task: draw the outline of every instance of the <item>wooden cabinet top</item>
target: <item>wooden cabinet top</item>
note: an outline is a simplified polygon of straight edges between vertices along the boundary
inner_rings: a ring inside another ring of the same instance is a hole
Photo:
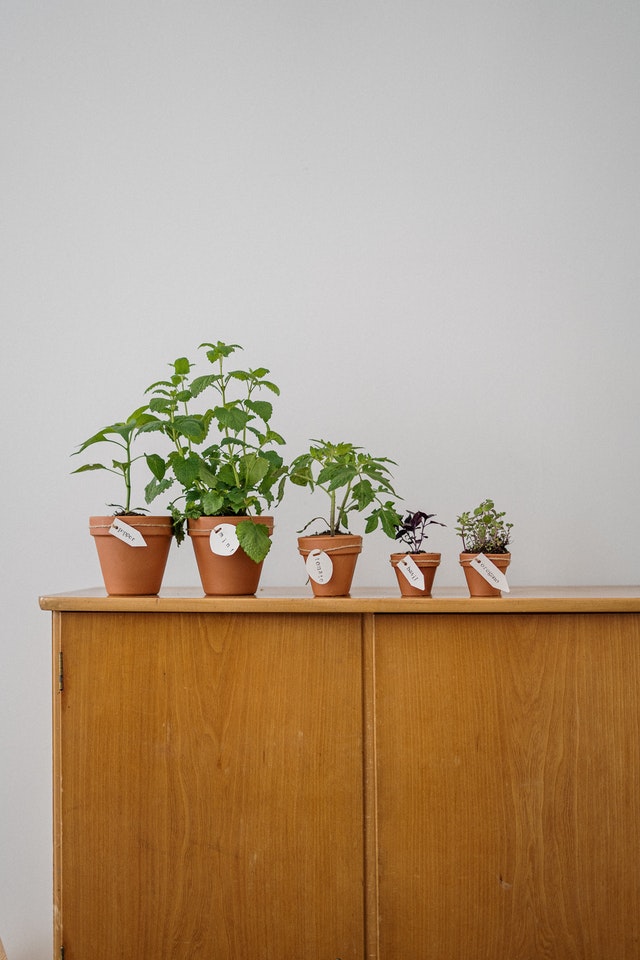
[[[541,612],[558,613],[611,613],[640,612],[640,585],[629,586],[529,587],[514,587],[500,598],[470,598],[463,588],[443,588],[435,590],[432,598],[404,598],[391,589],[380,588],[354,589],[349,597],[314,598],[307,588],[266,588],[249,597],[206,597],[198,587],[165,588],[156,596],[107,596],[103,589],[96,588],[39,597],[40,609],[55,611],[95,612],[266,613],[335,613],[348,614],[417,613],[424,614],[447,613],[488,613],[497,614]]]

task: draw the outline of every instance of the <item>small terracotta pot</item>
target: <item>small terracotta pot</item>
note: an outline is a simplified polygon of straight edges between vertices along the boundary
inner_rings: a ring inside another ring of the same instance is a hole
[[[475,553],[461,553],[459,561],[463,569],[470,595],[474,597],[499,597],[502,595],[500,589],[491,585],[474,567],[470,565],[472,560],[479,554]],[[510,553],[504,554],[483,554],[496,565],[503,574],[506,570],[510,563],[511,557]]]
[[[188,519],[188,533],[191,539],[203,589],[206,595],[229,596],[242,596],[255,594],[259,584],[263,562],[255,563],[240,546],[232,556],[222,556],[213,552],[210,543],[210,534],[213,529],[223,523],[235,526],[247,520],[267,526],[269,535],[273,533],[274,517],[262,516],[245,517],[239,516],[204,516],[194,520]]]
[[[362,537],[358,535],[338,534],[332,537],[328,535],[313,535],[298,538],[298,549],[305,562],[312,551],[319,550],[327,554],[331,559],[333,568],[330,580],[324,583],[319,583],[309,577],[314,596],[347,596],[350,590],[358,556],[362,549]]]
[[[390,557],[390,562],[395,572],[400,590],[402,596],[412,597],[417,596],[430,597],[436,570],[441,560],[441,553],[393,553]],[[424,589],[412,584],[407,578],[399,565],[409,556],[418,567],[424,578]]]
[[[170,516],[125,515],[121,516],[94,516],[89,518],[89,530],[95,542],[106,591],[110,595],[156,595],[160,590],[173,535],[172,520]],[[146,543],[146,547],[133,547],[109,532],[115,520],[138,530]]]

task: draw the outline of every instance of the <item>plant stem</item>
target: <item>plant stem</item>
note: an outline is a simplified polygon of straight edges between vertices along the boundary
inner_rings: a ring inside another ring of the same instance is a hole
[[[336,494],[335,490],[330,492],[330,514],[329,519],[330,535],[333,536],[336,534]]]
[[[338,513],[338,526],[343,515],[346,515],[346,509],[352,485],[352,482],[349,482],[347,486],[346,492],[344,497],[340,505]],[[347,532],[347,525],[345,521],[345,532]]]
[[[125,448],[126,454],[124,474],[124,478],[126,490],[125,513],[129,513],[131,502],[131,437],[129,436],[125,441]]]

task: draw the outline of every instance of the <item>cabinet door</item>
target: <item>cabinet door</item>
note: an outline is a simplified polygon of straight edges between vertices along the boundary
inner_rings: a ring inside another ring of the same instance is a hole
[[[380,927],[380,960],[531,960],[637,960],[640,954],[640,619],[635,615],[470,615],[377,616],[375,635]]]
[[[56,695],[55,772],[55,862],[57,897],[57,946],[64,945],[64,960],[324,960],[360,960],[363,956],[363,868],[361,632],[359,616],[215,614],[64,613],[59,631],[64,670],[64,690]]]

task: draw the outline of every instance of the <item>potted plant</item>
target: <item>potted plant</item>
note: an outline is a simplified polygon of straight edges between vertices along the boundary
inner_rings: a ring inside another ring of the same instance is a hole
[[[417,596],[430,597],[435,573],[441,559],[441,554],[427,552],[423,549],[423,545],[428,536],[426,530],[429,525],[446,526],[433,518],[436,514],[428,514],[423,511],[410,512],[395,526],[395,540],[405,544],[408,549],[404,552],[391,553],[390,561],[396,575],[402,596]]]
[[[193,364],[185,357],[175,360],[171,377],[149,386],[151,419],[143,425],[143,432],[160,431],[168,440],[171,448],[165,457],[155,454],[146,458],[153,477],[145,490],[147,502],[177,484],[181,491],[170,504],[179,543],[183,539],[185,525],[192,542],[205,594],[223,595],[256,593],[264,559],[270,550],[273,519],[262,511],[281,500],[287,469],[275,447],[286,442],[270,425],[273,409],[263,392],[279,395],[279,389],[267,376],[269,372],[265,367],[249,369],[228,369],[227,361],[241,346],[221,342],[200,344],[212,369],[203,375],[192,376]],[[213,396],[211,406],[202,403]],[[202,401],[199,410],[194,407],[195,401]]]
[[[511,554],[508,548],[511,538],[512,523],[505,521],[506,512],[498,512],[493,501],[485,498],[474,510],[462,513],[457,519],[456,533],[461,537],[463,550],[459,557],[471,596],[501,596],[500,586],[503,582],[504,573],[510,562]],[[478,557],[488,558],[489,563],[479,563]]]
[[[90,516],[89,528],[95,542],[107,594],[115,595],[153,595],[159,592],[167,560],[173,532],[171,516],[149,516],[146,508],[132,508],[132,465],[146,454],[133,455],[133,444],[141,429],[152,418],[148,413],[148,406],[144,405],[135,410],[125,421],[108,425],[83,442],[72,455],[80,454],[97,443],[110,443],[122,451],[110,464],[96,463],[86,464],[71,472],[78,473],[99,470],[105,470],[118,476],[124,483],[124,504],[108,504],[115,509],[114,516]]]
[[[352,512],[367,512],[365,533],[373,532],[379,524],[388,536],[395,537],[395,526],[401,520],[394,503],[395,494],[388,465],[395,462],[387,458],[374,456],[348,442],[334,443],[322,440],[312,440],[309,451],[299,456],[293,461],[289,470],[289,478],[294,484],[324,491],[328,499],[328,516],[312,518],[299,532],[303,533],[312,523],[319,522],[324,528],[322,532],[298,537],[298,549],[305,562],[314,594],[318,596],[343,596],[349,593],[358,556],[362,548],[362,536],[349,533],[348,517]]]

